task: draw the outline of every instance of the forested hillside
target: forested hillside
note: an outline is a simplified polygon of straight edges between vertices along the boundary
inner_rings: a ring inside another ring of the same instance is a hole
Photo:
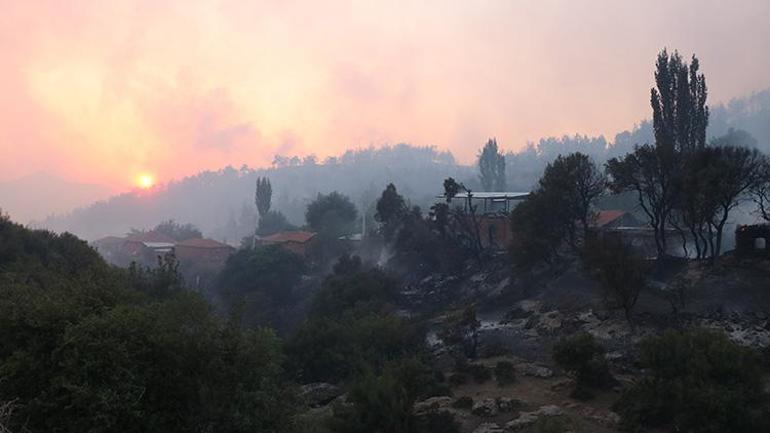
[[[413,203],[427,209],[440,189],[443,178],[452,177],[477,190],[481,187],[475,167],[458,164],[450,153],[431,147],[419,147],[402,144],[390,147],[349,151],[337,157],[321,161],[312,156],[276,156],[273,166],[265,169],[227,167],[217,171],[208,171],[173,182],[158,190],[126,193],[67,214],[50,218],[36,224],[56,231],[69,231],[90,240],[109,235],[120,235],[134,228],[149,228],[161,221],[171,219],[191,222],[202,229],[207,236],[234,243],[252,232],[257,220],[253,191],[257,177],[268,176],[274,187],[273,209],[282,211],[294,225],[303,225],[305,206],[320,193],[338,191],[350,197],[360,210],[365,210],[371,218],[374,213],[373,205],[381,186],[396,181],[401,192]],[[534,186],[547,164],[560,155],[578,151],[593,157],[599,165],[609,158],[629,153],[634,145],[654,142],[651,122],[645,120],[630,130],[619,133],[611,141],[601,137],[580,136],[548,137],[527,145],[522,151],[505,153],[508,189],[526,191]],[[736,99],[727,104],[712,106],[708,134],[709,138],[724,135],[730,128],[743,129],[756,138],[760,151],[770,151],[770,90],[765,90],[744,98]],[[499,143],[502,148],[513,147],[516,143]],[[484,143],[468,143],[476,149]]]

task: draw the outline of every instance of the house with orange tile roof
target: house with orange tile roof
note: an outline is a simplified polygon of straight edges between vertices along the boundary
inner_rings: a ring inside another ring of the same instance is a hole
[[[224,264],[230,256],[236,249],[231,246],[211,239],[199,238],[193,238],[176,243],[174,249],[176,257],[182,262],[190,262],[216,264]]]
[[[314,242],[316,238],[316,233],[298,230],[296,231],[286,231],[273,234],[259,239],[258,243],[262,245],[278,245],[303,257],[307,255],[308,249]]]

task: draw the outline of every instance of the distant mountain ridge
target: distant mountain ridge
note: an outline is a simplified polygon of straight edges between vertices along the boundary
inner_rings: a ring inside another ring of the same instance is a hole
[[[417,147],[402,144],[375,149],[371,148],[351,151],[320,164],[311,159],[276,158],[278,162],[273,168],[261,169],[227,167],[217,171],[206,171],[168,184],[155,191],[125,193],[74,211],[66,215],[52,217],[42,221],[39,225],[58,231],[69,231],[90,240],[109,235],[121,235],[133,228],[149,228],[163,220],[171,219],[196,224],[208,237],[222,241],[234,241],[252,233],[256,224],[256,210],[254,204],[255,181],[258,176],[270,177],[273,188],[272,208],[283,212],[294,224],[303,225],[306,205],[319,194],[338,191],[349,196],[359,209],[366,208],[370,219],[374,215],[374,204],[387,183],[395,182],[402,193],[411,198],[414,204],[427,205],[441,189],[443,180],[449,176],[464,179],[474,178],[473,168],[456,164],[450,153],[439,151],[432,147]]]
[[[70,231],[86,239],[94,239],[108,235],[123,235],[132,228],[147,228],[168,219],[196,224],[208,237],[223,241],[235,241],[253,232],[256,224],[256,210],[253,202],[255,181],[258,176],[269,176],[273,186],[273,208],[286,214],[293,224],[303,225],[306,205],[319,193],[338,191],[349,196],[360,210],[364,209],[369,219],[373,218],[375,202],[388,182],[395,183],[400,193],[425,210],[442,190],[442,181],[451,175],[476,190],[480,189],[476,168],[457,163],[449,151],[438,151],[435,147],[422,147],[400,144],[393,146],[352,150],[320,164],[313,158],[277,156],[273,167],[264,169],[226,167],[217,171],[207,171],[173,182],[153,193],[134,192],[122,194],[63,215],[46,218],[39,225],[58,231]],[[644,120],[631,129],[618,133],[611,142],[603,137],[574,136],[550,137],[528,144],[523,150],[506,153],[508,190],[528,190],[536,183],[545,165],[561,153],[579,151],[589,154],[600,163],[611,157],[624,154],[632,150],[634,145],[654,141],[650,120]],[[770,88],[743,98],[737,98],[726,104],[712,106],[708,137],[723,135],[730,128],[744,129],[756,138],[762,151],[770,154]],[[479,149],[484,143],[470,143]]]
[[[28,223],[34,220],[40,220],[54,214],[68,212],[78,207],[89,205],[98,200],[105,199],[111,195],[110,189],[101,185],[72,182],[60,177],[44,172],[40,172],[5,182],[0,182],[0,209],[10,215],[14,220],[24,223]]]

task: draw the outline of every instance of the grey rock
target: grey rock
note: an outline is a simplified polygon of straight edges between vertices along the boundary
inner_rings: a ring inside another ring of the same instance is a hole
[[[324,406],[336,398],[343,394],[343,390],[338,386],[328,383],[318,382],[320,383],[313,383],[301,386],[300,396],[312,407]]]
[[[489,417],[494,416],[498,413],[498,409],[497,402],[491,398],[484,399],[474,402],[471,412],[474,415],[484,417]]]
[[[497,423],[482,423],[477,427],[473,431],[473,433],[503,433],[504,429],[500,427]]]
[[[543,366],[538,365],[531,363],[520,363],[515,365],[516,372],[526,376],[541,378],[550,378],[554,376],[554,372],[550,368]]]
[[[509,422],[505,426],[507,430],[516,431],[521,431],[528,428],[534,424],[542,417],[550,417],[562,415],[563,411],[560,407],[553,405],[541,406],[537,411],[529,412],[522,412],[519,417]]]
[[[514,411],[517,408],[523,406],[524,403],[520,400],[513,398],[503,397],[499,397],[496,399],[496,403],[498,411],[502,413],[506,413]]]
[[[429,412],[448,409],[451,405],[453,400],[451,397],[445,396],[438,397],[432,397],[414,404],[414,411],[416,415],[424,414]]]

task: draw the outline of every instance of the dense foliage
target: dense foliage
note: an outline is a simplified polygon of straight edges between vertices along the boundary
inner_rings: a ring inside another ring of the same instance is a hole
[[[393,252],[389,265],[407,275],[419,277],[433,272],[454,273],[469,255],[468,243],[463,235],[464,231],[457,227],[457,222],[466,218],[453,218],[459,216],[452,211],[447,203],[440,203],[433,205],[428,216],[424,217],[419,207],[409,207],[406,201],[398,192],[392,183],[387,185],[376,205],[377,212],[375,217],[380,224],[380,233]]]
[[[295,228],[280,211],[271,210],[260,217],[256,232],[257,235],[262,236],[268,236],[283,231],[287,231],[295,229]]]
[[[542,261],[549,261],[558,255],[559,249],[566,244],[574,248],[579,244],[579,235],[585,232],[591,221],[593,203],[604,192],[605,179],[588,156],[579,152],[564,156],[559,156],[551,163],[547,165],[537,187],[530,196],[515,208],[511,215],[512,229],[516,235],[511,250],[514,261],[519,265],[526,266]]]
[[[417,399],[431,396],[430,390],[434,389],[435,381],[429,370],[421,363],[414,359],[406,359],[390,364],[379,376],[367,371],[353,386],[349,394],[350,406],[337,406],[329,426],[333,432],[346,433],[371,432],[390,433],[455,433],[459,431],[459,425],[451,414],[444,412],[436,412],[421,414],[414,414],[413,405]]]
[[[280,379],[282,358],[278,340],[268,331],[244,332],[213,317],[206,303],[194,294],[181,290],[171,265],[154,272],[130,272],[108,267],[86,243],[71,235],[29,230],[0,218],[0,395],[0,401],[13,401],[17,406],[9,429],[21,431],[44,432],[176,432],[202,431],[241,432],[251,431],[282,432],[291,429],[292,397]]]
[[[306,213],[306,220],[311,229],[315,231],[324,237],[335,239],[340,236],[352,233],[358,214],[355,206],[348,197],[335,191],[328,194],[319,194],[316,199],[308,205]]]
[[[304,261],[300,256],[277,245],[269,245],[252,248],[242,248],[230,257],[217,279],[216,285],[219,294],[230,312],[234,312],[241,308],[245,324],[250,326],[271,324],[275,326],[280,324],[280,309],[296,301],[295,290],[301,280],[305,267]]]
[[[669,331],[663,336],[649,338],[642,343],[639,362],[648,374],[623,395],[616,408],[622,416],[624,426],[631,431],[639,427],[666,428],[676,431],[686,431],[709,433],[732,433],[770,431],[770,401],[761,381],[762,371],[758,356],[752,350],[733,343],[724,334],[703,330],[686,332]]]
[[[313,300],[308,320],[300,328],[289,342],[287,350],[297,375],[304,381],[337,381],[346,379],[369,368],[380,369],[388,362],[419,351],[422,343],[421,333],[414,324],[389,312],[387,306],[393,304],[397,287],[393,279],[377,269],[360,269],[351,273],[335,274],[327,278]],[[338,271],[343,272],[344,267],[338,267]]]
[[[376,211],[375,218],[381,225],[382,234],[386,241],[392,240],[395,234],[400,227],[403,219],[409,210],[409,208],[404,198],[398,192],[396,187],[393,183],[389,183],[384,190],[376,204]]]

